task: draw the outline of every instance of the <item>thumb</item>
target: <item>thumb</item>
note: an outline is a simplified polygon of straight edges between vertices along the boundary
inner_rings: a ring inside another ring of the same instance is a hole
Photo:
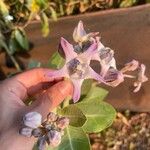
[[[72,95],[73,87],[70,81],[61,81],[57,83],[45,91],[38,97],[36,101],[35,100],[31,106],[31,110],[34,111],[38,112],[43,116],[41,117],[45,118],[49,112],[60,104],[67,96]]]

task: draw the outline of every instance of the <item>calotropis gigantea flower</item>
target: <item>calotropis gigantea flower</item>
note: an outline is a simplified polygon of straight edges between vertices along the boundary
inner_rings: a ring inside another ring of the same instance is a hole
[[[132,61],[124,65],[126,66],[122,68],[121,71],[123,73],[127,72],[128,71],[135,71],[139,66],[139,62],[136,60],[132,60]]]
[[[54,78],[61,77],[65,77],[69,78],[72,82],[74,86],[74,90],[73,97],[74,102],[76,102],[79,100],[80,96],[81,86],[85,78],[86,79],[91,78],[99,81],[100,82],[104,82],[101,76],[92,69],[89,64],[90,64],[91,59],[94,54],[97,53],[97,43],[95,42],[93,42],[89,48],[84,52],[80,54],[78,54],[75,52],[74,51],[73,45],[71,45],[68,41],[63,38],[61,38],[61,45],[64,51],[66,60],[65,65],[59,70],[54,71],[47,74],[50,77],[56,77]]]
[[[80,44],[82,44],[82,42],[85,42],[89,40],[93,37],[94,37],[100,33],[98,32],[92,32],[87,34],[85,30],[84,29],[82,20],[81,22],[80,20],[77,26],[77,28],[76,26],[73,33],[73,37],[74,41]]]
[[[74,29],[73,36],[74,41],[78,43],[78,44],[74,46],[75,51],[78,53],[80,53],[85,52],[92,43],[92,42],[96,42],[97,44],[97,49],[95,53],[92,57],[91,60],[96,60],[100,62],[101,69],[100,74],[103,78],[105,82],[108,85],[113,87],[117,86],[124,81],[124,78],[136,78],[136,76],[126,74],[126,72],[129,72],[134,71],[138,69],[140,70],[138,74],[138,79],[134,84],[134,86],[137,88],[133,91],[136,92],[140,89],[142,83],[147,81],[148,80],[146,76],[144,75],[145,69],[145,68],[142,63],[141,67],[138,66],[140,66],[138,61],[134,60],[126,64],[125,65],[121,70],[118,70],[116,66],[116,61],[114,57],[114,51],[108,47],[106,47],[101,43],[100,39],[101,38],[97,36],[98,34],[98,32],[92,32],[88,34],[85,31],[82,21],[79,21],[79,22],[76,28]]]
[[[138,81],[134,82],[134,86],[136,87],[134,90],[134,92],[138,92],[140,89],[142,85],[142,83],[148,81],[148,79],[145,75],[145,71],[146,67],[144,64],[141,64],[139,68],[139,70],[137,80]]]

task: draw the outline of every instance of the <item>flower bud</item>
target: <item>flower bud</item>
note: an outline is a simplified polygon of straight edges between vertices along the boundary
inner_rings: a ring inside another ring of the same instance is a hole
[[[45,150],[46,144],[46,140],[45,136],[40,138],[39,139],[37,143],[38,149],[39,150]]]
[[[20,134],[28,137],[31,137],[32,133],[32,130],[34,129],[30,128],[26,127],[27,128],[22,128],[19,132]]]
[[[56,121],[58,117],[55,113],[51,112],[47,115],[47,120],[48,122],[52,122]]]
[[[49,145],[53,147],[57,147],[61,142],[61,133],[55,130],[50,130],[52,131],[49,131],[47,135],[48,139],[48,141]]]
[[[61,117],[63,118],[59,118],[56,123],[58,128],[62,129],[62,130],[66,128],[69,124],[69,119],[65,117]]]
[[[31,113],[27,113],[23,118],[24,125],[25,125],[32,128],[36,128],[41,125],[42,118],[41,114],[40,114],[37,112],[29,112]]]
[[[44,134],[42,134],[42,129],[40,128],[35,128],[37,129],[33,129],[32,134],[34,137],[40,137]]]

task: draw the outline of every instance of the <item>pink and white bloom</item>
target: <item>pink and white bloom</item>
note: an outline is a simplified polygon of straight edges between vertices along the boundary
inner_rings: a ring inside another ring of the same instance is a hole
[[[85,42],[89,40],[91,40],[91,38],[96,36],[100,33],[98,32],[92,32],[87,34],[85,30],[84,29],[83,22],[81,21],[80,20],[77,26],[78,27],[75,27],[73,34],[73,38],[75,42],[80,43]]]
[[[95,40],[98,45],[97,52],[97,54],[93,55],[92,60],[96,60],[100,62],[101,70],[100,74],[103,78],[109,70],[111,68],[112,68],[116,69],[116,61],[114,57],[114,51],[108,47],[106,47],[101,43],[100,38],[101,37],[96,37],[96,39]]]
[[[148,81],[148,79],[145,75],[145,71],[146,67],[144,64],[141,64],[139,70],[137,80],[138,81],[134,82],[134,86],[136,87],[134,90],[134,92],[138,92],[140,89],[142,85],[142,83]]]
[[[137,60],[133,60],[130,62],[125,64],[125,68],[124,66],[121,70],[122,73],[124,73],[128,71],[135,71],[139,66],[139,62]]]
[[[117,70],[118,69],[110,68],[107,72],[105,76],[104,75],[104,79],[107,84],[108,85],[114,87],[118,86],[120,83],[124,82],[124,76],[122,72]]]
[[[90,67],[90,62],[94,54],[97,53],[97,43],[95,42],[93,42],[89,48],[84,52],[80,54],[78,54],[75,52],[74,51],[73,45],[71,45],[68,41],[63,38],[61,38],[61,45],[64,51],[66,60],[65,65],[59,70],[54,71],[47,74],[50,77],[55,77],[53,78],[61,77],[65,77],[69,78],[72,82],[74,86],[73,101],[76,102],[79,100],[81,91],[81,86],[85,78],[86,79],[91,78],[99,81],[100,82],[104,82],[102,77],[97,73]]]

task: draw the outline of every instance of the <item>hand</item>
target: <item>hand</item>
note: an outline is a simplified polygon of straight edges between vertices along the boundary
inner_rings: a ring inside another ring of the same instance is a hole
[[[33,137],[29,138],[23,136],[19,134],[19,130],[21,126],[22,122],[22,118],[25,114],[29,112],[34,111],[41,113],[43,118],[45,118],[49,111],[50,111],[57,106],[68,96],[72,94],[72,84],[68,81],[64,81],[61,79],[51,79],[45,76],[44,74],[48,71],[52,71],[53,70],[38,68],[40,69],[35,69],[22,73],[11,78],[5,80],[0,83],[0,149],[3,150],[32,150],[33,144],[34,146],[35,138]],[[26,106],[25,103],[28,97],[30,97],[31,96],[35,96],[35,101],[30,106]]]

